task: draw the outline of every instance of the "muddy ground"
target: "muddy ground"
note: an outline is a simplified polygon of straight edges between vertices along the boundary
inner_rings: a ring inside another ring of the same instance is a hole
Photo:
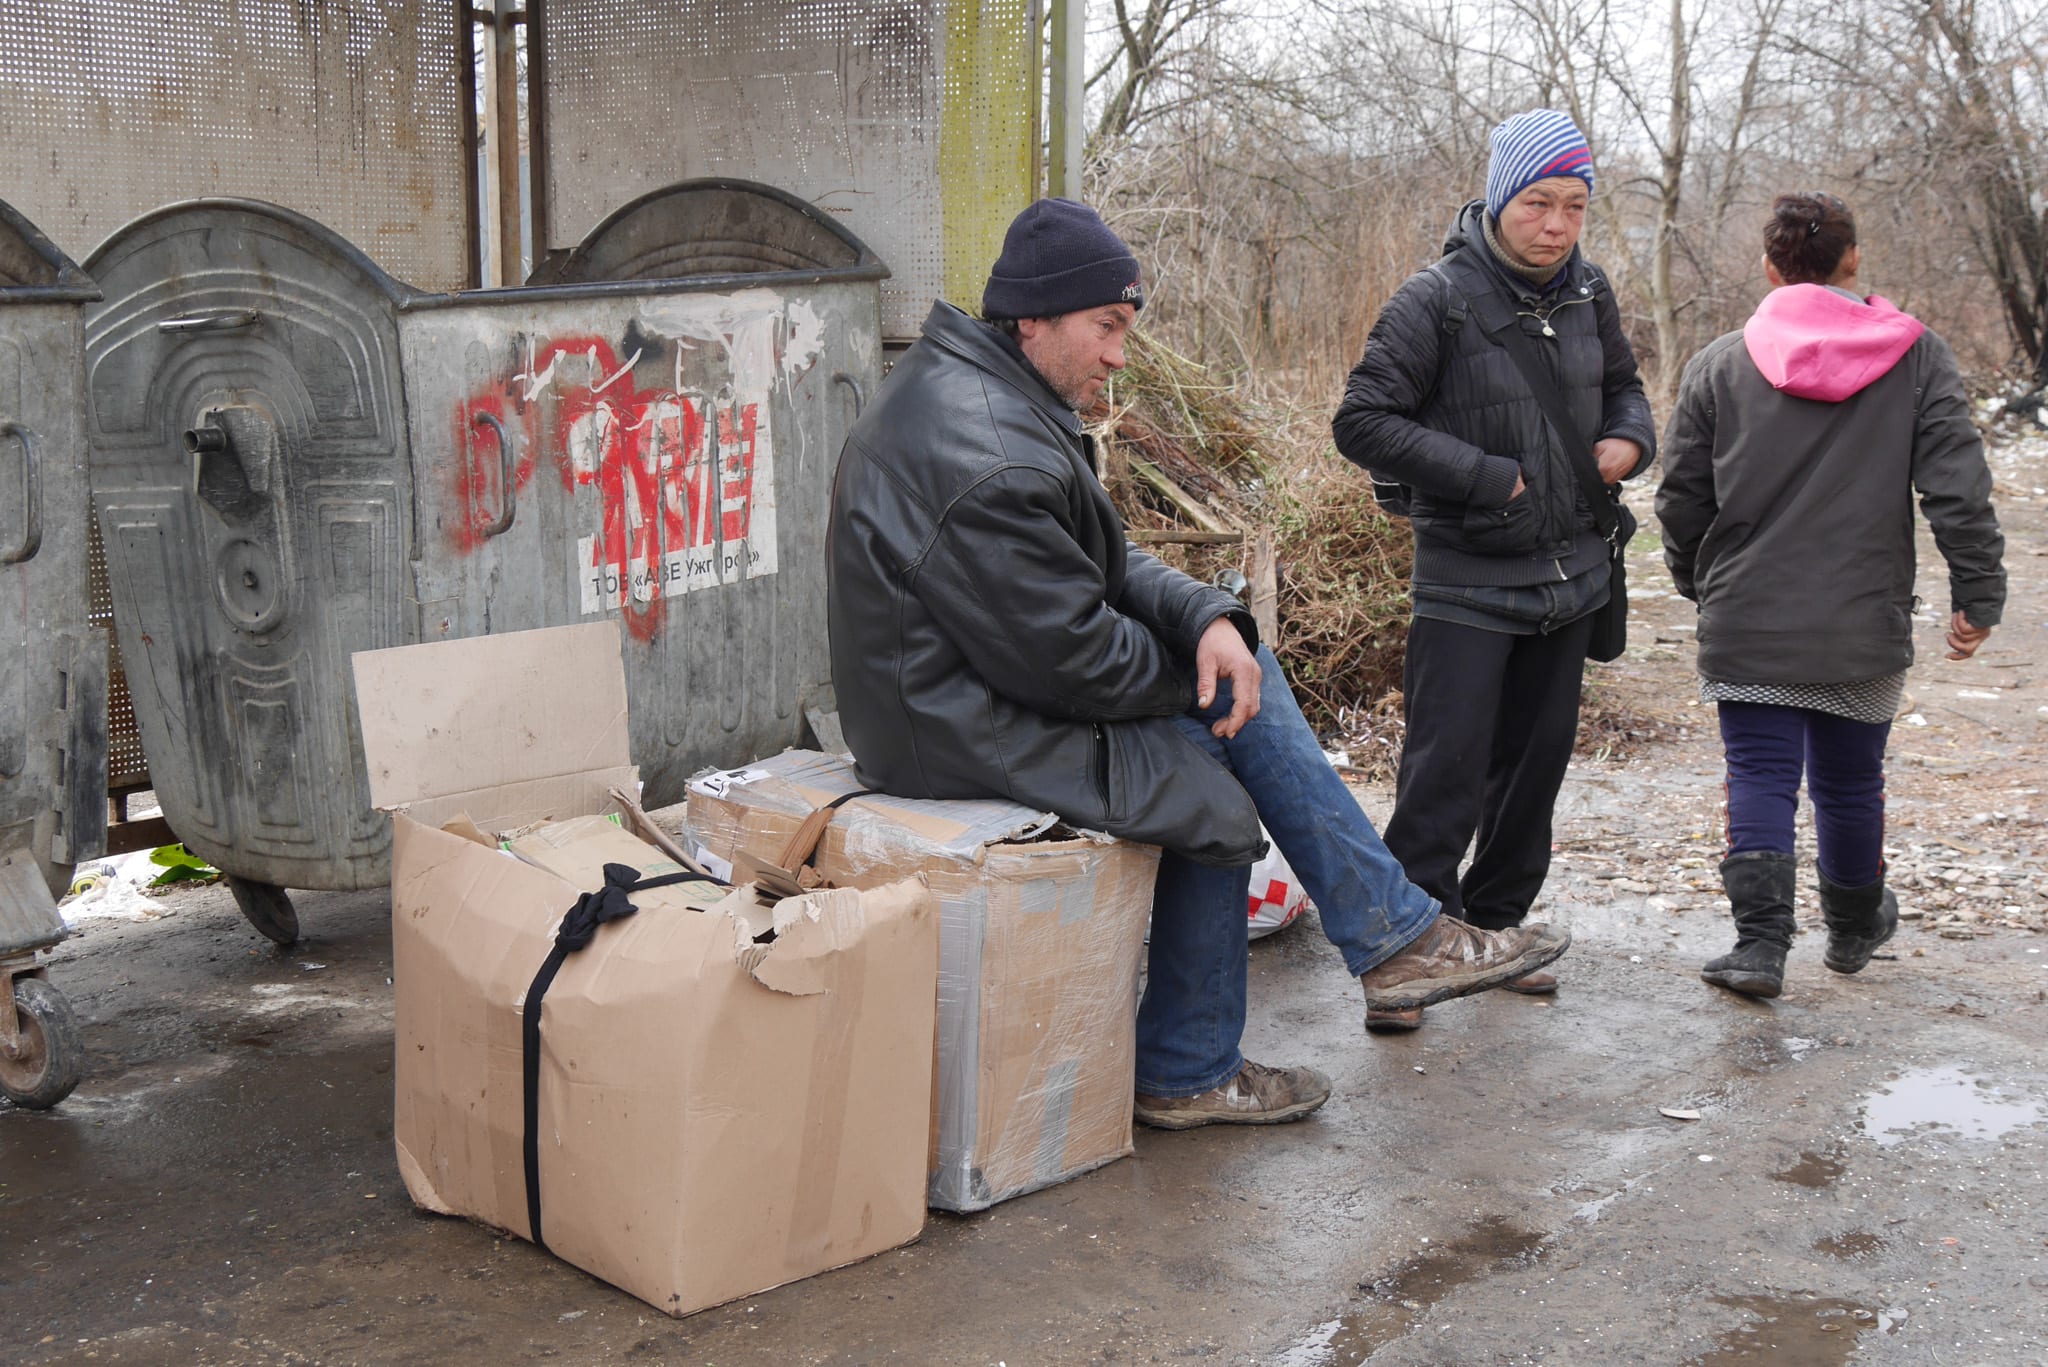
[[[1648,537],[1637,543],[1635,646],[1601,684],[1646,734],[1636,754],[1575,765],[1560,814],[1549,908],[1578,934],[1554,1001],[1497,995],[1434,1009],[1413,1038],[1367,1038],[1357,989],[1311,921],[1254,947],[1252,1056],[1328,1069],[1340,1094],[1310,1122],[1274,1129],[1138,1134],[1135,1157],[970,1218],[935,1215],[917,1245],[678,1322],[486,1228],[412,1211],[392,1163],[388,901],[379,894],[299,894],[306,941],[283,952],[254,937],[217,887],[168,895],[160,920],[87,920],[51,966],[84,1020],[91,1066],[77,1094],[49,1115],[0,1109],[0,1357],[19,1363],[1065,1363],[1452,1364],[2040,1364],[2048,1353],[2048,951],[2042,746],[2048,731],[2048,605],[2041,596],[2048,440],[2003,445],[1995,458],[2014,587],[2006,624],[1968,665],[1939,658],[1945,586],[1923,560],[1921,658],[1892,748],[1890,846],[1910,920],[1886,957],[1852,980],[1822,970],[1817,930],[1799,941],[1783,999],[1748,1003],[1700,984],[1696,968],[1730,938],[1714,885],[1719,769],[1710,711],[1690,705],[1690,608],[1671,597]]]

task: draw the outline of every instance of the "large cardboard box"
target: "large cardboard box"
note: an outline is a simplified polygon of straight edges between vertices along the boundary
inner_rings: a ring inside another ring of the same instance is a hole
[[[545,1248],[675,1316],[830,1269],[915,1239],[923,1223],[937,952],[935,903],[921,882],[901,880],[870,891],[826,890],[760,907],[753,895],[701,883],[627,893],[637,912],[598,926],[587,948],[566,955],[540,1003],[532,1158]],[[633,791],[618,629],[605,623],[357,654],[356,681],[374,802],[394,812],[393,883],[397,1158],[414,1202],[530,1237],[523,1016],[567,911],[617,863],[649,876],[680,871],[653,846],[602,819],[611,786]],[[499,844],[497,835],[538,822],[554,823]]]
[[[818,873],[844,886],[874,887],[911,874],[922,874],[939,898],[941,931],[938,1007],[937,1085],[928,1198],[935,1207],[966,1212],[1070,1178],[1131,1152],[1136,990],[1159,851],[1061,827],[1054,816],[1000,801],[929,802],[870,795],[843,804],[826,829],[814,860]],[[741,770],[699,776],[685,805],[653,814],[720,861],[743,855],[773,862],[807,814],[860,787],[850,765],[838,757],[793,750]]]

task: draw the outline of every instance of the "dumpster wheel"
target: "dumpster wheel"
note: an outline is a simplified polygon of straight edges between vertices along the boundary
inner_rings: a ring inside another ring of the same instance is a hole
[[[76,1018],[66,997],[40,977],[19,977],[12,984],[20,1040],[12,1053],[0,1047],[0,1091],[19,1107],[36,1110],[49,1109],[69,1095],[81,1077],[83,1050]]]
[[[237,905],[250,924],[260,933],[277,944],[289,946],[299,940],[300,932],[296,913],[285,890],[280,886],[229,875],[226,880]]]

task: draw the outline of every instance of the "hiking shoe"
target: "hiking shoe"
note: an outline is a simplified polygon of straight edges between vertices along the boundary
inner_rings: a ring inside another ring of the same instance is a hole
[[[1135,1096],[1134,1117],[1145,1125],[1165,1129],[1186,1129],[1212,1124],[1271,1125],[1299,1120],[1321,1107],[1331,1094],[1329,1079],[1313,1068],[1274,1068],[1246,1060],[1238,1074],[1223,1085],[1194,1096],[1178,1098],[1153,1097],[1140,1093]]]
[[[1559,980],[1554,974],[1543,971],[1526,974],[1521,977],[1502,984],[1503,990],[1525,995],[1545,995],[1554,994],[1558,989]]]
[[[1419,1007],[1391,1010],[1368,1007],[1365,1023],[1367,1031],[1377,1034],[1401,1034],[1417,1031],[1422,1023],[1423,1008]]]
[[[1360,976],[1369,1009],[1384,1011],[1413,1009],[1494,988],[1549,965],[1563,954],[1571,942],[1570,931],[1540,923],[1494,931],[1480,929],[1441,913],[1423,934],[1395,956]]]

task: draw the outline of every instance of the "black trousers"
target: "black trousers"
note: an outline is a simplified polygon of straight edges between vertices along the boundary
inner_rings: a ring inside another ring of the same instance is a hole
[[[1414,882],[1441,901],[1446,912],[1483,928],[1498,929],[1521,923],[1544,883],[1550,862],[1554,804],[1575,744],[1585,656],[1593,619],[1588,615],[1546,634],[1518,635],[1424,617],[1411,621],[1404,672],[1405,743],[1398,776],[1395,808],[1383,840]],[[1460,878],[1459,865],[1476,833],[1473,862]]]

